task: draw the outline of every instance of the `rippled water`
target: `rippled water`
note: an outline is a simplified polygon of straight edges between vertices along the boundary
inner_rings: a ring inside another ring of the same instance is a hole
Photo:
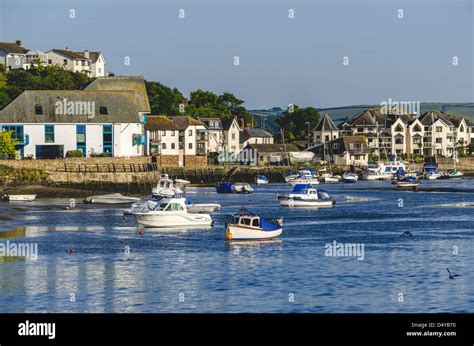
[[[276,191],[283,192],[291,189],[288,185],[274,184],[258,188],[253,195],[219,195],[211,188],[187,188],[186,196],[196,202],[217,202],[223,205],[222,211],[213,215],[216,224],[210,229],[149,231],[139,235],[133,219],[122,220],[122,208],[78,204],[74,210],[64,210],[67,200],[42,200],[25,204],[0,203],[1,215],[11,215],[15,220],[0,220],[0,229],[17,229],[8,233],[0,232],[0,242],[33,242],[38,244],[39,256],[37,260],[18,258],[0,258],[0,312],[442,312],[474,312],[474,180],[465,180],[424,182],[423,186],[472,189],[471,193],[424,192],[359,189],[365,187],[390,187],[390,182],[359,182],[353,185],[335,184],[323,185],[337,201],[336,207],[316,210],[279,208],[275,195]],[[278,241],[248,244],[227,244],[224,239],[224,217],[244,206],[267,217],[283,216],[285,221],[283,234]],[[360,243],[365,245],[364,259],[325,256],[325,245],[334,241],[345,243]],[[462,276],[450,281],[445,267]],[[400,235],[409,230],[414,238]]]

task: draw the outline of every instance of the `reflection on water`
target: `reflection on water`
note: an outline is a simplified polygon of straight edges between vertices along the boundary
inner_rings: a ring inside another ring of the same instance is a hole
[[[274,194],[292,189],[287,185],[270,185],[257,188],[253,195],[216,195],[212,188],[192,189],[192,200],[197,203],[214,201],[223,205],[221,211],[214,215],[215,227],[198,229],[146,229],[142,233],[132,218],[122,220],[122,209],[111,206],[78,205],[75,209],[65,210],[68,200],[38,200],[15,211],[8,203],[0,203],[0,214],[11,215],[12,219],[0,220],[0,240],[31,241],[38,243],[39,257],[36,261],[0,257],[0,312],[324,312],[438,312],[443,311],[474,312],[474,280],[472,272],[474,265],[474,215],[465,211],[474,203],[474,193],[422,193],[416,192],[359,190],[354,187],[372,186],[364,181],[353,185],[333,184],[324,186],[338,202],[334,208],[308,209],[280,208]],[[243,206],[269,218],[284,217],[283,235],[275,241],[257,242],[225,242],[224,218]],[[366,259],[359,261],[354,257],[324,257],[325,244],[335,241],[347,243],[364,243]],[[441,182],[444,187],[461,185],[466,189],[473,186],[473,181],[466,179],[458,182]],[[449,281],[445,267],[464,276]],[[390,182],[375,182],[374,187],[390,186]],[[399,237],[404,231],[410,231],[413,237]],[[400,197],[405,207],[398,208]],[[401,292],[404,298],[403,302],[398,301]]]

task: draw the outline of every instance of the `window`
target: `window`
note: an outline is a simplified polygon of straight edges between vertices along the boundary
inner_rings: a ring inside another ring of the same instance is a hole
[[[45,143],[54,143],[54,125],[45,125]]]
[[[48,59],[48,64],[52,65],[52,60],[50,59]]]
[[[103,128],[103,153],[107,154],[111,156],[113,153],[113,140],[112,125],[104,125]]]
[[[77,150],[81,150],[84,156],[86,156],[86,126],[84,125],[77,125],[76,128],[76,146]]]
[[[442,143],[442,138],[436,138],[436,143]]]
[[[171,143],[171,149],[175,149],[175,143]]]
[[[460,131],[460,132],[464,132],[464,128],[461,124]]]
[[[259,223],[257,218],[256,218],[252,220],[252,226],[255,227],[259,227]]]
[[[421,142],[421,138],[419,137],[414,137],[413,139],[413,143],[416,144],[420,144]]]
[[[333,147],[334,149],[338,149],[339,147],[338,143],[334,143]]]
[[[437,133],[442,132],[442,127],[440,126],[436,126],[436,132],[439,132]]]
[[[38,106],[35,106],[35,114],[38,115],[43,115],[43,111],[42,106],[38,105],[40,106],[36,105]]]
[[[171,136],[175,136],[175,131],[173,131],[175,130],[171,131]]]
[[[327,142],[331,139],[330,138],[329,136],[325,136],[325,142]]]
[[[421,130],[420,126],[419,125],[415,125],[414,130],[413,128],[414,132],[420,132]]]
[[[190,142],[188,146],[191,151],[193,148],[192,142],[191,144]]]
[[[162,132],[162,136],[166,136],[166,132],[164,129]]]
[[[107,107],[103,106],[99,107],[99,114],[104,115],[108,115],[108,111]]]
[[[357,127],[357,132],[363,132],[363,128],[359,127],[358,129]]]
[[[402,132],[403,130],[401,126],[399,125],[397,125],[395,129],[396,132]]]
[[[192,136],[193,135],[193,131],[190,129],[188,132],[189,136]]]
[[[63,59],[63,65],[67,65],[67,59]]]
[[[177,203],[170,203],[167,209],[165,210],[168,211],[179,211],[184,210],[182,205],[181,205]]]
[[[398,136],[396,137],[395,138],[395,144],[403,144],[404,142],[404,140],[402,136]]]

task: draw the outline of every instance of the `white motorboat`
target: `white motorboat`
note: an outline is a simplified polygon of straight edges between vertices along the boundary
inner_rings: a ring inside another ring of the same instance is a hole
[[[220,204],[214,203],[198,203],[200,204],[189,203],[189,199],[186,204],[188,212],[193,213],[212,213],[212,212],[220,210],[221,206]]]
[[[343,175],[343,179],[344,183],[356,183],[358,180],[358,175],[354,173],[346,173]]]
[[[201,213],[190,213],[187,208],[185,201],[185,198],[164,198],[156,203],[156,205],[150,210],[135,211],[133,214],[139,224],[145,227],[154,227],[158,228],[165,227],[200,226],[210,226],[213,222],[211,217],[209,214]]]
[[[455,169],[449,169],[445,174],[445,176],[446,178],[455,179],[457,178],[458,179],[463,177],[464,175],[462,171]]]
[[[182,179],[174,179],[174,184],[178,187],[184,187],[189,184],[192,183],[188,180]]]
[[[341,176],[337,175],[334,175],[330,173],[323,173],[320,177],[319,181],[326,183],[330,183],[337,182],[341,181]]]
[[[149,200],[142,201],[134,204],[128,209],[123,212],[123,216],[133,215],[137,212],[146,212],[154,210],[159,203],[161,203],[161,200],[153,199],[147,199]],[[187,198],[186,203],[187,211],[190,213],[205,213],[205,214],[220,210],[221,205],[216,203],[200,203],[196,204],[191,201]]]
[[[7,194],[9,195],[4,195],[3,198],[9,201],[26,201],[24,202],[34,201],[36,197],[36,195],[35,194],[23,195],[17,195]]]
[[[437,171],[428,171],[424,176],[425,179],[430,180],[435,180],[440,178],[441,176],[442,178],[442,173],[441,173]]]
[[[269,180],[265,175],[257,175],[255,178],[255,183],[258,185],[263,185],[268,184]]]
[[[255,214],[249,212],[242,208],[240,213],[233,215],[232,220],[226,224],[226,232],[225,236],[228,241],[244,241],[267,240],[272,239],[278,236],[282,233],[282,219],[277,220],[275,223],[267,221],[266,219]]]
[[[281,206],[290,207],[332,207],[335,203],[326,191],[319,189],[315,189],[309,184],[297,184],[291,193],[280,195],[277,192],[277,198]]]
[[[162,174],[157,184],[152,190],[152,196],[156,198],[170,197],[174,197],[175,195],[183,193],[183,192],[179,187],[175,186],[174,185],[172,180],[166,177],[167,175]]]
[[[254,189],[247,183],[238,182],[234,184],[231,186],[233,192],[238,193],[250,193],[254,192]]]
[[[140,200],[140,198],[127,196],[123,195],[120,193],[115,193],[113,194],[109,194],[89,196],[84,199],[84,203],[101,204],[129,204],[134,203]]]
[[[297,185],[298,184],[310,184],[313,186],[315,186],[319,184],[319,180],[316,178],[312,178],[300,177],[291,180],[287,183],[289,183],[293,186]]]
[[[406,163],[402,161],[398,160],[393,160],[386,163],[369,162],[366,172],[363,174],[362,179],[367,180],[391,180],[396,174],[400,170],[406,171]]]

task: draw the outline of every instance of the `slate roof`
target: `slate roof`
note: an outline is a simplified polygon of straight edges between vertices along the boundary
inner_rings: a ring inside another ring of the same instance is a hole
[[[135,96],[133,91],[103,91],[99,92],[95,91],[79,90],[26,90],[0,111],[0,123],[104,123],[108,122],[127,123],[138,123],[140,110],[135,101]],[[95,117],[91,119],[85,111],[78,114],[56,114],[57,102],[65,100],[69,101],[80,102],[93,102]],[[107,115],[102,115],[99,111],[100,107],[107,107]],[[43,115],[36,115],[36,107],[41,106]]]
[[[330,117],[327,113],[325,113],[316,126],[313,131],[338,131],[338,129]]]
[[[240,143],[244,143],[246,141],[251,138],[266,138],[273,137],[273,135],[266,131],[260,128],[245,128],[240,131],[239,140]]]
[[[0,50],[4,51],[7,54],[11,53],[14,54],[25,54],[28,50],[19,45],[15,42],[0,42]]]
[[[281,144],[249,144],[244,148],[251,148],[257,150],[257,152],[272,153],[279,152],[277,153],[285,152],[285,145]],[[286,144],[286,152],[296,152],[300,151],[295,145],[291,144]]]
[[[221,119],[217,118],[199,118],[199,122],[200,121],[205,125],[208,130],[222,130],[222,124]],[[213,125],[211,126],[210,124],[212,123]]]
[[[343,136],[329,142],[324,145],[319,145],[306,150],[310,151],[318,155],[323,155],[326,149],[326,153],[330,153],[334,155],[342,155],[347,152],[354,154],[365,154],[369,153],[369,150],[366,138],[362,135],[358,135],[354,136]],[[357,144],[360,144],[360,149],[357,149]],[[334,144],[338,144],[336,149],[334,148]],[[351,142],[354,145],[351,149]]]
[[[189,116],[170,116],[169,118],[176,126],[179,130],[183,130],[187,129],[190,125],[200,125],[204,126],[205,125],[201,122]]]
[[[454,126],[454,125],[448,117],[443,113],[439,111],[434,110],[430,110],[425,112],[419,117],[420,121],[423,125],[427,126],[431,125],[438,120],[439,120],[443,121],[446,125],[450,126]]]
[[[221,121],[223,130],[228,131],[233,123],[235,118],[233,117],[224,117],[226,118],[221,118]]]
[[[46,53],[53,52],[69,59],[74,60],[85,60],[86,58],[75,52],[69,50],[63,49],[53,49],[49,51]]]
[[[89,51],[89,61],[90,59],[92,63],[96,63],[101,53],[100,51]],[[85,52],[73,52],[76,54],[80,56],[85,59]]]
[[[150,130],[179,130],[178,126],[170,119],[166,116],[157,116],[153,115],[153,116],[148,115],[147,120],[145,125],[145,129]]]

